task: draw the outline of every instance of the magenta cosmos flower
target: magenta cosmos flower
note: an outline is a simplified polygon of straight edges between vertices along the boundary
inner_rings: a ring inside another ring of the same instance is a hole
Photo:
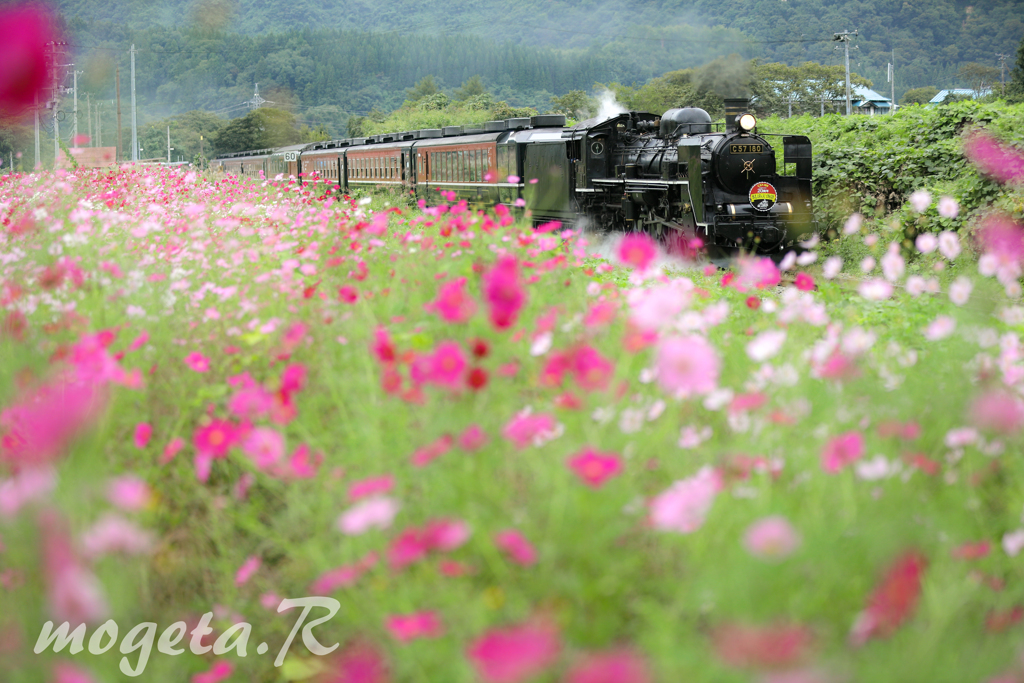
[[[3,67],[0,71],[0,110],[16,112],[31,106],[38,96],[41,104],[44,99],[44,89],[48,86],[47,43],[55,39],[49,15],[39,6],[8,7],[0,10],[0,35],[5,36],[0,43],[0,63]]]
[[[863,436],[858,431],[851,431],[833,438],[828,442],[823,450],[821,457],[823,469],[832,475],[842,470],[845,466],[854,462],[862,457],[865,451],[865,444]]]
[[[468,649],[467,655],[477,671],[479,678],[486,683],[520,683],[538,675],[555,662],[561,649],[558,631],[551,625],[543,622],[525,624],[505,629],[496,629],[489,631],[475,641]]]
[[[625,265],[633,266],[642,272],[646,270],[655,259],[657,255],[657,247],[655,241],[643,233],[629,233],[622,238],[617,253],[619,260]]]
[[[622,458],[614,453],[600,453],[593,449],[588,447],[568,460],[567,465],[584,483],[593,488],[599,488],[610,478],[622,473]]]
[[[484,275],[483,282],[484,297],[488,306],[491,322],[498,329],[506,329],[515,324],[519,313],[526,301],[526,293],[520,278],[517,260],[514,256],[503,256],[498,261],[495,266]]]

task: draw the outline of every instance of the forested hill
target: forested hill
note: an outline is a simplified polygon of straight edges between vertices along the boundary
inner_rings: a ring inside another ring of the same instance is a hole
[[[189,25],[247,34],[274,33],[295,29],[334,28],[358,31],[434,35],[469,34],[516,43],[567,48],[588,48],[638,61],[658,60],[684,43],[688,51],[709,51],[709,60],[724,50],[771,61],[838,63],[830,38],[834,31],[859,30],[853,59],[855,70],[876,81],[884,82],[886,65],[894,49],[901,80],[908,87],[947,84],[962,62],[976,62],[995,66],[997,53],[1013,55],[1024,33],[1021,0],[729,0],[633,0],[617,1],[567,0],[519,0],[514,3],[492,0],[436,2],[432,0],[167,0],[157,3],[146,0],[57,0],[57,7],[75,25],[106,20],[126,29]],[[688,26],[717,26],[733,29],[730,36],[694,36]],[[676,61],[668,69],[697,65]]]

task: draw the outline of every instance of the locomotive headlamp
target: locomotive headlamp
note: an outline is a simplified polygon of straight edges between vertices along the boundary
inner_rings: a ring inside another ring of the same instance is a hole
[[[754,116],[750,114],[743,114],[737,119],[737,123],[740,129],[748,132],[754,129],[756,125],[756,120]]]

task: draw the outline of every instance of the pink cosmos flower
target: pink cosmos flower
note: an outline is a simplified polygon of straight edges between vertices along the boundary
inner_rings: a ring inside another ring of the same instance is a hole
[[[315,477],[319,466],[323,460],[323,453],[311,454],[310,448],[305,444],[300,444],[293,452],[289,458],[288,466],[286,472],[286,476],[301,479],[307,479]]]
[[[243,388],[234,394],[228,403],[228,409],[235,418],[246,420],[257,419],[270,413],[274,406],[274,396],[261,387],[257,386],[252,388]]]
[[[957,234],[951,231],[944,231],[939,234],[938,241],[939,252],[947,259],[951,260],[955,259],[961,252],[961,248]]]
[[[682,398],[709,393],[717,388],[720,364],[719,358],[714,348],[705,338],[695,335],[666,337],[658,344],[655,366],[657,380],[663,389],[674,396]]]
[[[339,288],[338,293],[338,299],[344,303],[353,304],[358,300],[358,290],[354,287],[347,285]]]
[[[183,439],[179,437],[174,437],[165,447],[160,459],[160,464],[167,464],[175,457],[177,453],[181,451],[185,444]]]
[[[471,530],[468,524],[462,520],[441,518],[430,522],[423,528],[422,536],[423,541],[429,550],[447,552],[457,549],[467,542],[471,534]]]
[[[974,400],[970,408],[970,413],[973,425],[981,429],[1008,435],[1018,432],[1024,424],[1024,406],[1020,400],[1012,395],[997,390],[983,393]]]
[[[108,615],[109,609],[99,580],[78,558],[64,527],[64,522],[52,510],[42,513],[39,521],[43,552],[43,566],[50,612],[56,623],[69,622],[72,629],[83,623],[98,623]]]
[[[429,359],[429,368],[427,376],[427,380],[438,385],[453,389],[459,388],[462,384],[466,369],[468,364],[466,355],[460,345],[453,341],[446,341],[439,344]]]
[[[488,441],[488,436],[478,425],[474,424],[468,427],[458,438],[458,444],[461,449],[468,452],[476,451],[483,447]]]
[[[600,453],[588,447],[569,459],[567,464],[585,484],[593,488],[600,488],[608,478],[622,474],[623,464],[621,457],[614,453]]]
[[[280,391],[288,395],[296,393],[302,390],[305,386],[308,375],[308,371],[304,364],[298,363],[293,363],[288,365],[282,373]]]
[[[382,475],[384,476],[366,478],[352,483],[349,487],[348,492],[349,501],[354,502],[366,497],[388,493],[394,488],[394,476],[390,475]]]
[[[143,331],[130,343],[128,351],[133,351],[137,350],[147,343],[149,339],[149,335],[147,331]]]
[[[618,258],[624,265],[633,266],[643,273],[655,259],[657,255],[657,246],[653,239],[642,233],[628,233],[620,241],[617,252]]]
[[[47,463],[62,455],[73,438],[90,426],[106,405],[107,393],[99,383],[70,381],[65,377],[60,377],[19,397],[15,403],[0,411],[0,460],[16,467],[28,467]]]
[[[770,258],[743,257],[738,260],[739,271],[731,285],[741,292],[746,291],[750,288],[762,289],[775,286],[781,281],[781,273],[774,263]]]
[[[951,219],[956,218],[959,212],[959,206],[957,201],[955,198],[948,196],[942,196],[939,201],[937,207],[938,212],[941,217]]]
[[[772,560],[784,558],[791,554],[798,548],[801,542],[801,536],[783,516],[769,516],[757,521],[748,528],[744,536],[744,545],[751,554],[758,558]]]
[[[801,291],[812,291],[815,289],[815,285],[813,277],[806,273],[800,271],[797,275],[794,283],[796,288]]]
[[[965,155],[978,167],[981,172],[994,178],[1001,183],[1018,182],[1024,181],[1024,154],[1013,147],[1002,143],[988,132],[978,131],[969,135],[965,143]]]
[[[587,654],[572,666],[563,679],[564,683],[652,683],[654,679],[645,660],[640,654],[628,649],[622,649],[604,652]]]
[[[595,349],[588,345],[583,345],[575,350],[571,357],[571,367],[574,379],[581,388],[587,391],[600,391],[606,389],[614,372],[614,364],[603,356]]]
[[[506,329],[515,324],[519,313],[526,301],[526,293],[519,276],[518,262],[514,256],[502,256],[491,270],[484,275],[483,282],[483,294],[489,309],[489,313],[492,324],[498,329]]]
[[[209,371],[210,367],[209,359],[200,353],[194,351],[184,358],[184,363],[194,371],[200,373],[204,373]]]
[[[453,436],[445,434],[426,446],[420,448],[415,451],[411,459],[412,464],[417,467],[423,467],[427,465],[450,450],[454,441]]]
[[[1005,214],[995,213],[987,216],[983,219],[978,232],[979,241],[984,251],[995,256],[1001,264],[1018,266],[1024,261],[1024,227]]]
[[[357,640],[345,647],[340,654],[330,655],[324,658],[321,667],[322,673],[310,680],[316,683],[387,683],[390,679],[387,663],[383,656],[375,646],[362,640]]]
[[[387,629],[396,640],[403,643],[420,638],[436,638],[442,636],[445,631],[437,613],[432,611],[426,611],[405,615],[392,615],[388,617],[385,623]]]
[[[41,102],[45,101],[44,90],[49,82],[48,50],[47,43],[56,40],[52,19],[41,5],[7,6],[0,11],[0,35],[7,37],[0,45],[0,62],[6,66],[0,73],[0,111],[18,112],[32,105],[36,98]]]
[[[53,676],[52,683],[95,683],[95,679],[83,670],[64,662],[59,662],[53,666]]]
[[[823,267],[823,271],[822,276],[828,280],[834,279],[841,272],[843,263],[842,258],[838,256],[832,256],[825,260]]]
[[[715,651],[722,661],[734,667],[766,669],[784,671],[802,663],[808,658],[814,635],[809,628],[798,624],[776,623],[765,625],[754,625],[739,623],[731,623],[714,628],[712,636]],[[798,677],[799,683],[811,683]],[[816,679],[810,679],[816,683],[824,683]],[[767,679],[757,679],[763,682]]]
[[[755,362],[763,362],[778,354],[786,340],[787,334],[785,330],[777,329],[772,329],[759,333],[754,339],[747,343],[746,348],[747,355]]]
[[[561,650],[560,638],[554,626],[546,622],[534,622],[503,629],[496,629],[489,631],[474,641],[467,650],[467,655],[483,683],[522,683],[537,676],[554,663]]]
[[[17,514],[22,507],[29,503],[44,499],[56,486],[56,477],[53,470],[46,468],[31,468],[21,470],[10,479],[0,481],[0,516],[10,518]]]
[[[923,575],[928,563],[927,558],[917,551],[911,550],[903,553],[890,565],[881,581],[869,597],[867,607],[857,618],[851,629],[850,640],[854,646],[860,646],[872,638],[889,636],[911,617],[921,593]]]
[[[920,233],[915,240],[915,245],[918,251],[923,254],[929,254],[935,251],[938,246],[938,239],[936,235],[932,233]]]
[[[134,446],[139,449],[144,449],[148,444],[152,434],[152,426],[147,423],[140,423],[136,425],[134,433]]]
[[[397,357],[397,351],[387,329],[382,327],[377,327],[374,333],[374,342],[371,347],[374,354],[381,363],[393,363]]]
[[[108,513],[84,532],[81,538],[81,545],[85,555],[91,559],[95,559],[101,556],[114,553],[129,555],[135,555],[147,553],[153,548],[155,540],[151,533],[140,528],[132,522],[117,515]]]
[[[285,444],[283,435],[275,429],[264,427],[257,427],[248,433],[241,445],[242,450],[253,462],[259,469],[265,469],[272,466],[278,462],[285,453]]]
[[[851,235],[860,231],[863,223],[863,216],[859,213],[854,213],[849,217],[844,225],[843,231],[845,235]]]
[[[925,190],[918,190],[911,194],[909,201],[914,211],[918,213],[924,213],[931,204],[932,198],[931,194]]]
[[[426,557],[430,549],[426,536],[419,528],[411,527],[405,530],[396,538],[392,542],[388,550],[388,564],[394,570],[399,570]]]
[[[360,535],[372,529],[385,529],[391,526],[393,520],[400,508],[400,504],[388,497],[380,496],[366,499],[356,504],[338,518],[337,525],[340,531],[347,535]]]
[[[149,505],[152,499],[152,494],[148,485],[140,478],[128,474],[114,479],[108,484],[107,493],[108,500],[114,505],[123,509],[131,511],[137,511],[143,509]]]
[[[235,582],[236,586],[241,586],[248,582],[251,577],[258,571],[262,564],[261,558],[257,556],[249,556],[237,571],[235,577]]]
[[[646,289],[635,289],[629,292],[630,322],[638,328],[647,332],[653,332],[670,325],[679,313],[690,304],[694,296],[694,286],[691,280],[684,278],[678,278],[667,283]]]
[[[533,444],[548,440],[555,434],[556,422],[553,416],[543,413],[536,414],[528,413],[521,413],[514,416],[505,426],[502,431],[502,435],[521,449]]]
[[[671,487],[654,498],[649,502],[650,522],[655,529],[685,534],[692,533],[702,526],[716,496],[723,486],[721,474],[717,470],[705,465],[692,477],[674,482]]]
[[[499,532],[494,536],[495,545],[501,550],[515,563],[525,566],[531,566],[537,562],[537,552],[531,543],[517,530],[511,529]]]
[[[859,460],[865,453],[865,443],[862,434],[856,431],[851,431],[832,438],[826,445],[821,456],[823,470],[831,474],[839,473],[845,466]]]
[[[892,242],[889,246],[886,254],[881,258],[881,264],[884,278],[891,282],[896,282],[905,274],[905,262],[901,255],[899,244]]]
[[[467,278],[463,277],[446,283],[440,288],[436,299],[427,305],[427,309],[436,313],[445,321],[453,323],[460,323],[468,321],[476,311],[476,303],[466,291]]]
[[[347,587],[355,584],[357,580],[378,562],[378,557],[376,553],[371,552],[353,564],[339,567],[328,571],[320,575],[310,586],[310,592],[321,595],[328,595],[343,587]]]
[[[861,283],[858,288],[858,292],[864,298],[873,301],[881,301],[890,298],[893,293],[893,288],[892,284],[882,279],[875,278]]]
[[[940,315],[925,328],[924,333],[925,338],[931,341],[938,341],[946,338],[952,335],[956,327],[956,320],[948,316]]]
[[[193,437],[193,442],[197,452],[213,458],[223,458],[234,444],[238,435],[238,429],[228,421],[214,419],[207,425],[196,430]]]
[[[227,661],[221,660],[215,663],[210,669],[204,672],[193,675],[191,679],[191,683],[220,683],[230,677],[234,671],[234,665]]]
[[[962,306],[966,304],[970,297],[973,287],[971,280],[963,276],[959,276],[949,287],[949,297],[952,303],[958,306]]]

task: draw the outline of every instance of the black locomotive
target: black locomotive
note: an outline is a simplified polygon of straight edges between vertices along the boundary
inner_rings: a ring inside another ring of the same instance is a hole
[[[212,162],[223,171],[253,177],[293,176],[301,181],[325,181],[344,191],[390,185],[432,202],[452,195],[481,204],[517,204],[525,206],[535,223],[552,221],[631,231],[645,231],[664,240],[690,242],[697,239],[713,251],[728,253],[740,249],[778,256],[798,238],[817,229],[812,214],[810,140],[803,136],[781,136],[783,157],[780,161],[766,135],[757,134],[755,117],[747,112],[747,100],[726,100],[726,123],[714,125],[706,111],[695,108],[672,109],[661,115],[632,111],[603,119],[590,119],[566,129],[564,117],[550,115],[373,136],[228,155]]]

